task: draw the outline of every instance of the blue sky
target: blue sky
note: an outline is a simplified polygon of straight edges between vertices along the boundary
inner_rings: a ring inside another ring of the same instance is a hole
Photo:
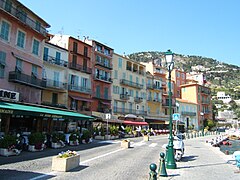
[[[87,36],[113,48],[116,53],[121,54],[125,53],[127,54],[144,51],[165,51],[169,49],[176,53],[187,55],[196,55],[213,58],[223,62],[240,66],[240,22],[239,24],[240,15],[239,10],[240,4],[240,0],[233,0],[229,1],[223,0],[66,0],[19,0],[51,25],[49,32],[53,34],[62,32],[69,35],[83,39],[83,36]]]

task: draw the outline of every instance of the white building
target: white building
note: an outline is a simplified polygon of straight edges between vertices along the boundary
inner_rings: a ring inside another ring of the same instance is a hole
[[[224,104],[225,102],[226,104],[230,102],[232,99],[230,96],[225,94],[225,92],[217,92],[217,98],[218,100],[222,100]]]

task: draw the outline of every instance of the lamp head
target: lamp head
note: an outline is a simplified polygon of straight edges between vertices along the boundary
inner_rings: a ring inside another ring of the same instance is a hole
[[[165,59],[166,65],[168,68],[168,69],[172,70],[174,65],[173,57],[173,53],[170,49],[166,52],[165,53]]]

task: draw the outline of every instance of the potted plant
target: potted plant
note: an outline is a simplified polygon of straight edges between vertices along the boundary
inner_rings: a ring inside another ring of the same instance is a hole
[[[91,134],[89,130],[84,130],[82,136],[81,135],[82,143],[89,143],[90,137],[91,139]]]
[[[96,128],[98,133],[94,138],[97,140],[104,140],[105,135],[104,128],[101,126],[99,126]]]
[[[52,170],[55,171],[63,171],[65,172],[75,168],[79,166],[80,162],[80,155],[76,153],[78,152],[67,150],[69,151],[59,153],[58,155],[53,157],[52,160]]]
[[[42,133],[38,132],[30,134],[29,139],[29,145],[28,150],[33,152],[36,151],[42,151],[44,149],[44,145],[45,137]]]
[[[51,145],[52,148],[60,148],[65,146],[65,142],[64,144],[65,138],[66,138],[64,133],[60,133],[56,132],[52,134],[52,138]]]
[[[71,133],[69,137],[69,145],[74,146],[79,145],[79,137],[80,137],[78,133]]]
[[[4,137],[0,139],[0,155],[4,156],[19,155],[21,151],[17,149],[16,150],[17,138],[15,136],[9,135],[5,135]]]

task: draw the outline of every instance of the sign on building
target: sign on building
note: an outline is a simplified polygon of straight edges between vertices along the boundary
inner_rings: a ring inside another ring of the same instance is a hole
[[[180,114],[178,113],[174,113],[172,116],[173,120],[178,121],[180,120]]]
[[[19,93],[17,92],[7,90],[3,89],[0,89],[0,99],[10,100],[15,101],[19,101]]]

